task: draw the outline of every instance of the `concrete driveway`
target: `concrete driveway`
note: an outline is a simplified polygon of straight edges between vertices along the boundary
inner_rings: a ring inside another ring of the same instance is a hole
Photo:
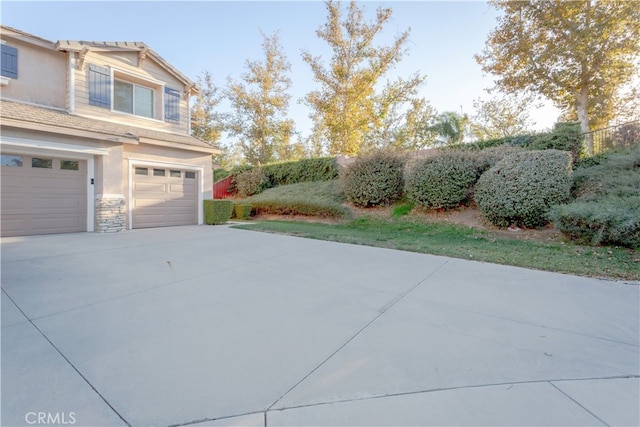
[[[154,426],[297,425],[640,425],[639,287],[633,285],[433,256],[230,229],[226,226],[192,226],[130,231],[118,234],[74,234],[2,239],[2,425]]]

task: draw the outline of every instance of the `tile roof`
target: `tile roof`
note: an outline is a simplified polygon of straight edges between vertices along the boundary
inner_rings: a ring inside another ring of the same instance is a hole
[[[177,134],[133,126],[90,118],[70,114],[64,111],[5,100],[0,100],[0,119],[12,119],[27,122],[53,126],[60,128],[65,128],[92,132],[100,134],[138,140],[144,138],[155,140],[162,142],[175,143],[194,147],[205,148],[215,151],[216,147],[193,136]]]

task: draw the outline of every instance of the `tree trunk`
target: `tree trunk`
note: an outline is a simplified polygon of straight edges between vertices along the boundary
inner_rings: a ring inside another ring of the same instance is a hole
[[[577,97],[576,98],[576,110],[582,133],[585,134],[585,139],[586,149],[587,155],[593,155],[593,145],[592,136],[589,132],[590,130],[588,112],[588,86],[584,85]]]

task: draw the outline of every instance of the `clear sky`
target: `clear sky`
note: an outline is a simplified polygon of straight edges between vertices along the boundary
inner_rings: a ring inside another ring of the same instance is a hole
[[[143,1],[139,2],[109,1],[40,2],[3,0],[0,9],[1,23],[49,40],[136,41],[144,42],[193,81],[206,70],[210,72],[218,85],[224,85],[228,76],[238,78],[244,70],[245,60],[262,58],[260,29],[269,34],[279,29],[283,49],[292,66],[291,75],[293,82],[291,93],[290,116],[303,136],[307,136],[311,127],[307,107],[297,101],[316,88],[309,66],[301,60],[301,50],[307,50],[328,60],[331,56],[327,44],[316,37],[316,30],[326,22],[326,8],[322,1]],[[472,56],[482,50],[487,36],[496,24],[497,11],[483,1],[393,1],[379,2],[362,2],[368,22],[374,18],[376,7],[392,7],[392,18],[378,39],[382,43],[389,43],[396,35],[410,28],[408,53],[390,76],[409,76],[417,71],[428,77],[420,93],[439,111],[461,111],[473,114],[473,99],[490,97],[483,89],[493,86],[492,76],[485,76]],[[547,106],[530,112],[538,130],[551,127],[557,117],[557,110]]]

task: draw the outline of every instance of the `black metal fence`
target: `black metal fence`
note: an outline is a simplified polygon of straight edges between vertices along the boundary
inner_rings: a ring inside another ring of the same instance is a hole
[[[640,143],[640,119],[622,124],[590,132],[584,134],[584,142],[586,146],[586,152],[592,155],[616,149],[624,149]]]

